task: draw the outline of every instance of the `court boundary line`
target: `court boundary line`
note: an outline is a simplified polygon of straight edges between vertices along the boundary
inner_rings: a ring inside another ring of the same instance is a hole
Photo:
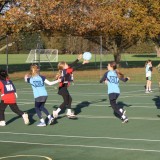
[[[36,155],[13,155],[15,156],[10,156],[0,157],[0,159],[12,158],[21,157],[33,157],[44,158],[48,160],[54,160],[51,158],[46,156]]]
[[[55,135],[43,134],[27,133],[10,132],[9,132],[0,132],[0,134],[4,134],[17,135],[22,135],[33,136],[37,136],[52,137],[57,137],[68,138],[72,138],[87,139],[102,139],[117,140],[132,141],[137,141],[152,142],[160,142],[160,139],[155,139],[157,140],[153,139],[136,139],[128,138],[112,137],[100,137],[90,136],[92,137],[86,136],[77,136],[61,135]]]
[[[88,115],[77,115],[78,118],[95,119],[118,119],[114,116],[102,116]],[[144,117],[131,117],[128,119],[133,120],[139,120],[154,121],[160,121],[160,120],[159,116],[158,118],[154,118],[150,117],[152,118]],[[5,112],[5,114],[10,115],[17,115],[15,113],[11,112]],[[65,114],[60,114],[59,117],[65,116]],[[31,115],[35,115],[36,117],[36,114],[28,114]],[[44,113],[43,116],[45,116]]]
[[[82,145],[78,145],[64,144],[54,144],[40,143],[26,142],[10,141],[6,141],[0,140],[0,143],[6,143],[19,144],[34,145],[49,146],[53,146],[68,147],[74,147],[89,148],[103,149],[118,150],[133,151],[145,152],[149,152],[160,153],[160,150],[149,150],[145,149],[131,148],[127,148],[113,147],[97,146]]]

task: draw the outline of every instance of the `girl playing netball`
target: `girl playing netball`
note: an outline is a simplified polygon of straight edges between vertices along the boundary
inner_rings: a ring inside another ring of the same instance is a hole
[[[54,117],[58,117],[59,112],[67,106],[67,114],[66,114],[68,118],[76,118],[76,117],[72,111],[71,110],[72,97],[71,96],[68,90],[68,88],[70,85],[70,84],[73,80],[73,72],[76,68],[80,67],[84,64],[88,63],[87,59],[86,61],[85,59],[82,64],[78,65],[75,69],[75,66],[79,61],[82,57],[82,54],[80,54],[77,59],[77,60],[73,62],[73,63],[69,65],[65,62],[59,62],[58,67],[59,73],[57,75],[61,80],[60,84],[59,82],[59,87],[58,94],[62,96],[63,100],[63,103],[58,107],[56,111],[53,111],[53,115]]]
[[[149,93],[153,91],[151,89],[151,85],[152,81],[151,83],[152,68],[152,61],[150,60],[148,60],[145,65],[146,77],[146,87],[145,85],[146,89],[145,93]]]
[[[6,107],[9,105],[12,111],[23,118],[25,124],[29,124],[28,114],[23,112],[23,111],[20,110],[16,102],[17,95],[16,93],[16,89],[13,83],[9,78],[8,73],[4,70],[0,70],[0,89],[1,95],[0,112],[0,126],[4,126],[6,125],[4,112],[5,112]]]
[[[119,80],[123,80],[121,81],[125,82],[129,80],[128,76],[127,78],[124,78],[124,75],[117,70],[117,67],[116,62],[112,62],[108,63],[108,67],[107,65],[108,70],[101,79],[100,82],[100,83],[104,82],[107,83],[108,87],[108,92],[110,103],[114,111],[114,113],[115,113],[121,118],[122,122],[123,123],[127,123],[128,121],[128,119],[126,115],[125,114],[125,110],[121,108],[120,107],[117,103],[116,101],[120,94],[119,84]]]
[[[47,80],[44,76],[39,75],[39,68],[36,64],[32,64],[30,68],[30,74],[26,74],[25,77],[25,81],[31,84],[33,90],[33,94],[35,99],[35,109],[38,116],[40,120],[40,123],[36,126],[46,126],[46,124],[41,112],[43,111],[45,113],[48,118],[48,124],[51,124],[53,122],[54,118],[50,115],[48,111],[45,107],[45,105],[48,95],[45,87],[45,83],[49,85],[53,85],[61,81],[59,79],[55,81],[51,82]]]

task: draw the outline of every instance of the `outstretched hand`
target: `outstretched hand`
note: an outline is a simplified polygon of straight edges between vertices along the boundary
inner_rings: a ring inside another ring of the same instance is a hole
[[[127,77],[128,80],[130,80],[130,77]]]
[[[30,74],[25,74],[24,78],[25,82],[27,82],[27,78],[30,78],[31,77]]]
[[[27,73],[27,75],[26,73],[24,77],[26,78],[30,78],[31,77],[30,74]]]
[[[86,64],[90,62],[88,60],[84,60],[82,64]]]
[[[80,60],[82,59],[82,54],[79,54],[77,59]]]

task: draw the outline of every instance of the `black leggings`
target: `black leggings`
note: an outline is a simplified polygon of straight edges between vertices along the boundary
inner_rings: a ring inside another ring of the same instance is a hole
[[[119,115],[121,119],[122,116],[124,114],[119,111],[120,107],[119,106],[116,102],[116,101],[119,96],[119,94],[114,93],[110,93],[112,94],[109,94],[110,103],[114,111],[114,113],[118,114],[118,117]]]
[[[71,109],[72,97],[71,98],[70,94],[63,94],[62,92],[61,96],[63,97],[63,103],[58,107],[62,109],[63,109],[67,106],[68,109]]]
[[[7,104],[3,102],[1,102],[0,105],[0,121],[4,121],[5,120],[5,116],[4,113],[7,106],[9,105],[11,110],[18,115],[21,116],[25,113],[19,109],[17,105],[17,103],[11,104]]]

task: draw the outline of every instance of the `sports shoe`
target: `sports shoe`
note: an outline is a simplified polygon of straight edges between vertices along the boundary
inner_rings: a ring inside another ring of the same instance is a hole
[[[47,125],[43,122],[39,122],[41,123],[37,124],[37,126],[42,127],[46,126]]]
[[[151,90],[149,90],[149,92],[154,92]]]
[[[53,118],[57,118],[58,117],[58,113],[55,111],[53,111]]]
[[[148,91],[148,90],[144,92],[146,93],[151,93]]]
[[[75,114],[72,112],[71,113],[67,113],[66,116],[71,119],[77,118]]]
[[[0,126],[6,126],[6,125],[5,121],[0,121]]]
[[[26,113],[25,112],[22,116],[23,119],[25,124],[28,125],[29,123],[28,114]]]
[[[50,119],[49,117],[48,124],[50,125],[54,122],[54,118],[52,116]]]
[[[122,123],[128,123],[128,121],[129,123],[128,118],[126,118],[122,120]]]

